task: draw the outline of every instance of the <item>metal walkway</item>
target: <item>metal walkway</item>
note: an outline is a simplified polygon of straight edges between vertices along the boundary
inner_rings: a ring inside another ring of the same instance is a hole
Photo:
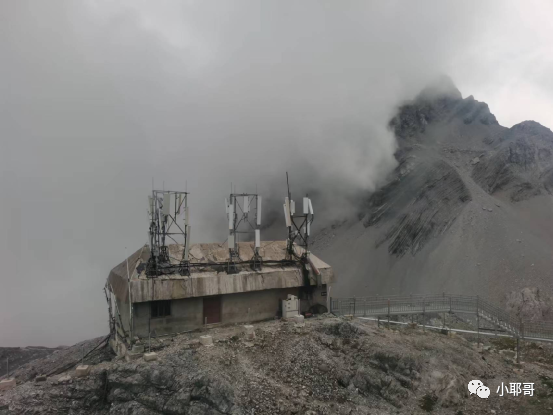
[[[392,315],[424,314],[458,313],[475,315],[477,320],[477,329],[480,330],[479,320],[483,319],[517,339],[533,341],[553,342],[553,322],[545,321],[524,321],[487,301],[478,296],[470,296],[444,294],[440,295],[380,296],[354,298],[330,298],[330,311],[336,315],[351,315],[357,317],[388,317]]]

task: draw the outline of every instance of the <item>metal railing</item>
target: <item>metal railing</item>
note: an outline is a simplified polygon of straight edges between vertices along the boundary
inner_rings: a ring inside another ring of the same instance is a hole
[[[478,296],[444,294],[438,295],[414,295],[404,296],[400,295],[341,298],[330,298],[330,311],[336,315],[351,315],[357,317],[363,317],[376,316],[381,317],[394,315],[452,313],[475,314],[478,320],[482,318],[517,338],[539,341],[553,341],[553,322],[545,321],[524,321]]]

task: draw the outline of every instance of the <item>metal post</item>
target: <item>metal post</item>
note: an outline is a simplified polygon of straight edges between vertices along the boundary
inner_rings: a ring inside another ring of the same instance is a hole
[[[524,323],[522,320],[522,316],[520,319],[520,335],[518,335],[522,337],[522,343],[523,347],[525,345],[524,336]],[[519,351],[517,346],[517,363],[520,363],[520,349]],[[518,344],[517,345],[518,347]]]
[[[477,296],[476,299],[476,308],[477,326],[477,347],[479,347],[480,341],[479,322],[479,296]]]
[[[378,314],[377,319],[377,327],[380,328],[380,317]]]
[[[7,370],[7,379],[9,379],[9,358],[6,358]]]
[[[127,274],[128,293],[129,305],[129,327],[130,337],[129,342],[132,348],[133,340],[134,342],[133,334],[134,330],[133,329],[133,322],[134,324],[133,315],[133,306],[131,292],[131,286],[129,269],[128,260],[127,248],[125,247],[126,266]]]
[[[450,315],[452,312],[452,299],[450,294],[449,298],[450,308]]]
[[[520,352],[519,341],[520,337],[518,336],[517,336],[516,340],[517,356],[517,360],[516,358],[517,363],[520,363]]]
[[[149,332],[149,347],[148,352],[151,353],[151,332]]]
[[[390,301],[388,298],[388,329],[390,329]]]
[[[82,346],[82,354],[81,365],[84,365],[84,343]]]
[[[355,316],[356,308],[356,299],[354,296],[353,301],[353,316]]]
[[[423,325],[423,333],[425,330],[425,297],[423,297],[423,323],[422,321]]]
[[[414,322],[413,320],[414,320],[413,308],[412,293],[410,293],[410,304],[411,320],[411,324],[415,323]]]

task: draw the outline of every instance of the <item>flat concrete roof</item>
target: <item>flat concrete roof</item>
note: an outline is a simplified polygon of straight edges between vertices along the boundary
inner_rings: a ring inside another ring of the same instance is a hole
[[[147,277],[144,269],[150,255],[149,246],[144,246],[128,258],[128,264],[131,287],[132,303],[149,301],[186,298],[283,288],[298,287],[305,285],[299,265],[264,264],[260,271],[254,271],[248,266],[240,266],[237,274],[228,274],[224,271],[218,271],[208,265],[212,263],[220,263],[228,260],[229,253],[227,244],[206,243],[204,244],[193,244],[190,249],[190,263],[195,264],[205,264],[206,268],[199,266],[191,267],[191,276],[181,276],[179,273],[154,277]],[[124,261],[110,272],[108,279],[114,293],[120,300],[126,302],[129,291],[127,281],[127,261]],[[286,241],[263,241],[259,252],[264,261],[277,261],[286,259]],[[322,285],[334,282],[334,275],[331,267],[315,255],[310,254],[311,261],[320,271]],[[242,242],[237,244],[241,261],[248,261],[252,259],[254,246],[253,242]],[[179,264],[183,249],[182,245],[173,244],[168,246],[171,264]],[[309,277],[311,285],[317,285],[317,279],[313,272],[309,269]],[[301,254],[302,248],[295,246],[296,253]]]

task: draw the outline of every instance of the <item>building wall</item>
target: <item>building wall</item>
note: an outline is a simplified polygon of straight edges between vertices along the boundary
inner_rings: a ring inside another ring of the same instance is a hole
[[[288,294],[292,294],[298,297],[299,287],[279,289],[223,295],[222,298],[222,323],[236,323],[252,321],[259,321],[273,318],[279,314],[280,304],[280,300],[286,299]]]
[[[134,303],[134,325],[135,335],[143,338],[148,337],[148,333],[155,330],[157,335],[181,332],[196,329],[202,325],[203,313],[203,302],[202,298],[188,298],[190,299],[171,300],[171,316],[150,319],[150,302]]]
[[[124,329],[128,334],[130,328],[129,319],[130,312],[129,308],[129,304],[122,301],[116,298],[116,306],[113,311],[115,315],[116,324],[120,324],[121,320]],[[117,314],[119,310],[119,315]]]
[[[203,325],[203,298],[189,298],[171,301],[171,316],[150,319],[150,302],[134,303],[134,332],[137,337],[148,338],[149,326],[151,331],[156,330],[157,335],[181,332],[198,328]],[[286,299],[288,294],[298,295],[299,287],[232,294],[221,296],[221,323],[238,323],[252,321],[259,321],[273,318],[279,314],[280,300]]]
[[[314,289],[312,296],[309,300],[307,309],[313,305],[316,304],[321,304],[328,308],[330,304],[327,304],[328,298],[328,286],[324,283],[319,289],[318,287]],[[302,311],[308,311],[303,309],[302,307]],[[321,294],[325,294],[324,296]]]

